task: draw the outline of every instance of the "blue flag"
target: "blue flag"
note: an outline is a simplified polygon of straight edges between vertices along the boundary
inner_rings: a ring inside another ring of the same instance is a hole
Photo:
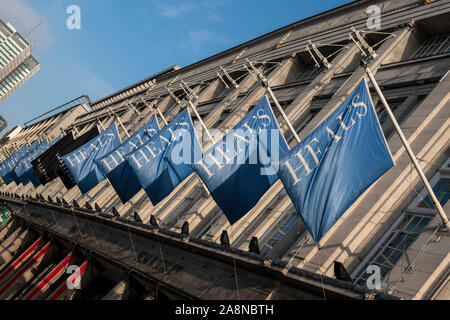
[[[137,177],[127,161],[125,161],[124,156],[139,148],[152,138],[160,130],[156,116],[155,116],[117,148],[107,155],[96,160],[98,166],[109,180],[122,202],[125,203],[129,201],[141,188]]]
[[[258,105],[248,113],[244,119],[240,121],[234,129],[227,133],[224,137],[208,150],[193,165],[194,169],[206,185],[214,199],[228,219],[231,225],[237,221],[256,205],[259,200],[278,179],[277,167],[273,167],[273,163],[278,163],[279,156],[288,151],[288,146],[279,128],[278,124],[270,106],[267,97],[264,97]]]
[[[15,154],[3,162],[0,168],[0,174],[4,182],[7,184],[17,180],[17,177],[14,171],[16,165],[19,160],[17,155],[16,157]]]
[[[0,175],[6,184],[8,184],[13,181],[14,181],[14,169],[17,163],[26,153],[29,147],[30,146],[26,145],[23,147],[3,162],[0,166]],[[12,171],[13,175],[10,175]]]
[[[192,167],[189,165],[193,162],[195,155],[201,153],[201,147],[197,137],[194,131],[193,124],[187,109],[178,115],[175,119],[152,138],[142,147],[125,156],[125,157],[154,206],[159,203],[172,192],[174,188],[193,172]]]
[[[395,165],[374,109],[365,79],[364,78],[355,89],[337,109],[326,119],[305,139],[281,158],[279,175],[296,209],[300,214],[313,239],[317,243],[367,188],[387,171]]]
[[[105,176],[96,164],[96,160],[111,152],[121,144],[120,136],[119,136],[116,124],[115,122],[105,130],[105,131],[76,150],[61,157],[75,180],[82,194],[87,193],[99,183],[105,179]]]
[[[49,141],[45,140],[41,143],[33,150],[27,153],[27,155],[21,158],[17,163],[14,169],[14,173],[16,178],[15,181],[18,184],[22,183],[23,185],[27,184],[29,180],[27,179],[26,174],[25,174],[28,169],[31,168],[30,161],[34,159],[34,157],[38,155],[39,151],[46,147]]]
[[[30,146],[26,145],[20,149],[9,158],[2,163],[1,170],[0,174],[5,183],[8,184],[14,181],[18,184],[20,183],[16,174],[14,170],[18,162],[24,157],[31,152],[32,152],[36,149],[40,142],[36,141]]]
[[[34,172],[33,168],[31,164],[31,161],[38,157],[62,138],[62,136],[58,136],[58,137],[50,142],[44,140],[34,151],[30,153],[19,161],[14,171],[18,178],[19,183],[25,185],[29,182],[33,182],[32,183],[34,187],[38,187],[41,183],[37,176]]]

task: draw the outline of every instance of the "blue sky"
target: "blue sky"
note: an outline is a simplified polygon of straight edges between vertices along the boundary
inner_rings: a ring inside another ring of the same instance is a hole
[[[36,25],[41,24],[26,37],[32,45],[33,54],[41,64],[41,70],[0,105],[0,113],[8,122],[8,128],[26,121],[85,93],[95,101],[175,64],[182,67],[294,22],[352,1],[344,0],[321,0],[309,1],[287,0],[266,1],[248,0],[136,0],[132,1],[110,0],[1,0],[0,18],[14,25],[23,36],[29,33]],[[66,26],[67,17],[66,8],[74,3],[81,8],[81,30],[69,30]]]

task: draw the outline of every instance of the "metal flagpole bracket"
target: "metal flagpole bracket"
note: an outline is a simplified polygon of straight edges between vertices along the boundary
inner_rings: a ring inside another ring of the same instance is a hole
[[[315,63],[315,66],[318,68],[320,68],[320,65],[313,53],[312,53],[310,48],[307,44],[306,47],[305,45],[306,49],[312,58]]]
[[[217,75],[218,77],[228,90],[230,88],[228,84],[224,81],[223,77],[221,76],[219,72],[217,72]]]
[[[130,135],[128,131],[123,124],[119,116],[113,111],[111,107],[108,106],[109,111],[113,114],[114,121],[115,120],[116,120],[124,131],[128,138],[130,138]]]
[[[181,80],[181,84],[182,88],[184,87],[185,92],[187,91],[187,93],[186,94],[189,96],[190,94],[193,98],[198,99],[199,99],[199,96],[187,85],[185,81]]]
[[[363,56],[375,58],[378,57],[374,49],[369,45],[365,39],[363,34],[354,27],[352,25],[351,30],[353,34],[349,34],[349,37],[355,44],[361,52]]]
[[[269,82],[267,78],[259,71],[249,59],[246,59],[248,64],[249,64],[252,69],[258,76],[262,82],[262,85],[265,87],[271,98],[274,102],[278,110],[282,116],[289,129],[291,133],[298,143],[301,141],[297,133],[294,128],[280,104],[273,92],[269,84]]]
[[[377,46],[385,41],[390,38],[396,37],[396,35],[395,33],[387,32],[379,32],[370,30],[366,31],[362,30],[359,32],[363,34],[363,35],[370,34],[375,34],[384,35],[388,36],[378,42],[372,46],[372,48],[376,48]]]
[[[143,104],[151,111],[152,111],[153,106],[148,103],[146,99],[142,96],[140,98]],[[155,103],[153,102],[152,104],[154,105]]]
[[[244,64],[243,66],[246,70],[255,80],[256,81],[258,81],[258,79],[254,74],[247,66],[247,65]]]
[[[320,61],[326,68],[330,69],[332,65],[331,65],[326,57],[320,52],[315,44],[310,40],[308,40],[308,45],[306,45],[306,48],[309,53],[314,61],[317,67],[320,68],[321,66],[319,62]]]
[[[188,90],[181,84],[180,83],[180,87],[184,92],[186,96],[186,99],[190,99],[190,94]]]
[[[361,64],[361,68],[362,66],[365,70],[366,72],[368,69],[368,60],[366,59],[361,59],[360,66]]]
[[[136,115],[140,116],[140,113],[135,106],[131,103],[130,102],[129,100],[126,100],[126,103],[130,109],[134,111],[136,114]]]
[[[168,124],[168,123],[165,117],[157,106],[156,103],[153,103],[153,106],[150,106],[144,98],[141,98],[145,106],[151,110],[152,110],[152,108],[156,109],[156,110],[160,117],[167,126]],[[159,99],[158,97],[157,99]]]
[[[177,96],[168,88],[170,87],[166,87],[166,89],[171,97],[175,100],[177,104],[181,104],[181,102]]]
[[[383,94],[377,82],[368,65],[367,61],[362,61],[361,64],[370,80],[380,99],[399,136],[406,150],[408,155],[411,160],[421,179],[424,184],[427,191],[435,207],[443,222],[445,229],[440,230],[449,232],[450,228],[450,224],[448,218],[434,192],[426,176],[417,160],[417,159],[413,152],[396,119]]]
[[[268,81],[268,80],[255,66],[253,62],[251,62],[247,57],[246,61],[249,66],[250,66],[251,70],[247,69],[251,74],[253,71],[254,75],[255,73],[261,82],[262,80],[263,86],[267,88],[269,86]],[[257,78],[256,80],[258,80]]]
[[[227,78],[233,85],[236,89],[240,87],[239,86],[236,82],[229,74],[226,69],[222,66],[219,67]]]

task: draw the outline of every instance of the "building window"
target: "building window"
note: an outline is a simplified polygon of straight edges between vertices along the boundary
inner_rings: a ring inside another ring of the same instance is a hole
[[[422,191],[411,203],[384,238],[379,243],[357,269],[354,273],[354,282],[362,286],[366,285],[367,278],[371,275],[366,273],[367,267],[371,265],[379,266],[381,271],[382,280],[385,280],[389,275],[391,271],[405,254],[407,250],[423,231],[434,217],[436,212],[430,198],[423,189]],[[450,198],[450,171],[447,169],[450,162],[449,158],[430,182],[437,197],[443,207]],[[408,259],[409,257],[405,256],[406,260],[411,263]]]
[[[440,202],[442,206],[444,206],[450,198],[450,179],[448,178],[443,178],[445,179],[441,179],[433,189],[439,202]],[[421,202],[417,205],[421,208],[428,208],[433,209],[434,207],[432,202],[430,196],[428,196]]]
[[[300,133],[314,118],[320,111],[320,109],[310,109],[306,118],[303,122],[299,124],[299,125],[296,129],[297,133]]]
[[[380,267],[382,279],[385,279],[409,247],[417,238],[423,230],[433,218],[416,215],[406,215],[403,222],[400,227],[393,230],[391,232],[390,240],[386,241],[385,245],[381,247],[370,262],[366,264],[362,270],[360,276],[356,279],[357,285],[366,286],[367,278],[371,275],[365,272],[369,265],[375,265]]]
[[[384,107],[380,102],[377,106],[376,108],[378,116],[379,121],[382,126],[384,123],[389,117]],[[389,106],[394,114],[395,114],[395,111],[401,106],[402,102],[398,102],[392,103],[394,102],[388,102],[389,104]]]
[[[325,66],[319,67],[318,68],[314,62],[309,62],[302,66],[302,67],[299,72],[299,74],[295,79],[293,82],[300,82],[311,81],[325,69]]]
[[[266,243],[261,249],[261,253],[263,256],[267,256],[273,249],[296,224],[300,218],[300,217],[296,212],[292,212],[291,215],[280,227],[270,238]]]
[[[412,55],[409,59],[415,59],[420,58],[437,55],[441,54],[450,53],[450,33],[448,34],[440,35],[432,37],[424,41],[416,51]]]

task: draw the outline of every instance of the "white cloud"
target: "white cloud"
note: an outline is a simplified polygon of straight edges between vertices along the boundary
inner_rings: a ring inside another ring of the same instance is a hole
[[[207,19],[208,19],[214,22],[223,21],[224,19],[221,14],[221,8],[228,5],[232,3],[232,0],[205,0],[207,1],[203,1],[203,4]]]
[[[229,4],[233,0],[186,0],[180,1],[180,0],[168,2],[164,0],[153,0],[152,3],[158,14],[162,16],[174,19],[195,13],[202,15],[206,19],[213,21],[222,21],[223,19],[220,13],[220,9],[224,6]]]
[[[0,18],[6,22],[10,22],[19,32],[23,36],[29,41],[33,50],[46,48],[50,46],[54,39],[46,19],[41,16],[30,6],[25,3],[21,0],[2,0],[1,5]],[[38,27],[27,36],[26,36],[34,27]]]
[[[189,31],[187,35],[187,43],[190,47],[197,48],[201,47],[204,43],[221,43],[225,42],[225,39],[224,39],[218,35],[208,30],[202,30],[198,31]]]
[[[160,14],[166,17],[172,18],[176,18],[185,14],[194,9],[196,8],[195,3],[191,2],[186,2],[178,6],[176,5],[172,5],[168,4],[165,2],[155,2],[156,5],[159,10]]]
[[[227,40],[219,35],[209,30],[204,29],[202,30],[194,30],[188,31],[184,39],[180,43],[180,47],[188,53],[195,59],[203,58],[209,54],[212,47],[217,44],[225,46],[227,45]]]

